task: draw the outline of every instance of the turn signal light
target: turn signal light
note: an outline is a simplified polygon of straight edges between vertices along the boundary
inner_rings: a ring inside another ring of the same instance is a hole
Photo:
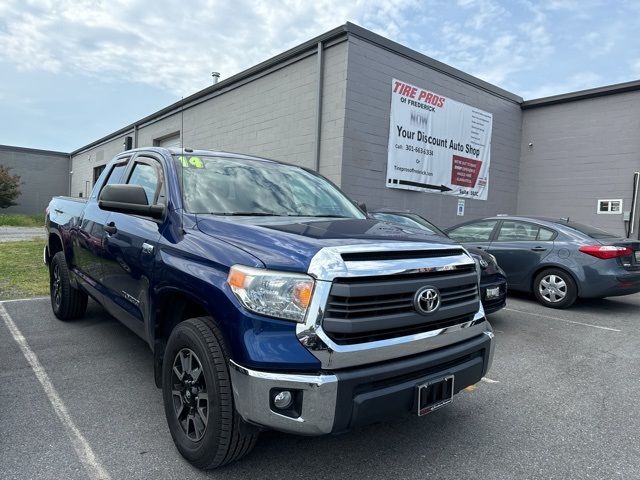
[[[578,249],[582,252],[600,259],[610,259],[620,257],[629,256],[633,254],[633,250],[628,247],[617,246],[597,245],[586,245],[581,247]]]
[[[233,287],[240,288],[244,288],[245,285],[246,275],[244,272],[236,269],[231,269],[229,273],[228,280],[229,285]]]
[[[313,284],[309,283],[303,283],[295,286],[293,292],[295,297],[303,308],[307,308],[309,306],[313,290]]]

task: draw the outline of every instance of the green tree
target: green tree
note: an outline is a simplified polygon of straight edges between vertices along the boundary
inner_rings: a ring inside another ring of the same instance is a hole
[[[18,204],[14,201],[20,194],[20,177],[17,175],[12,175],[10,172],[10,168],[0,165],[0,209],[6,208]]]

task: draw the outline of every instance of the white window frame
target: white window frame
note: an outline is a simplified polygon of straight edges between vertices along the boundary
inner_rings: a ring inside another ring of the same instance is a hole
[[[618,215],[623,213],[623,199],[598,199],[596,206],[596,213],[601,214]],[[611,211],[611,206],[615,203],[619,203],[619,211]],[[608,211],[604,211],[600,209],[602,202],[606,202],[608,206]]]

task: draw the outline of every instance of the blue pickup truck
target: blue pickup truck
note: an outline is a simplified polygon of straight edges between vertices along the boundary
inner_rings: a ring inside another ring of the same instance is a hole
[[[307,436],[336,433],[403,415],[424,415],[449,403],[458,391],[481,380],[491,366],[495,338],[483,311],[478,292],[479,267],[464,248],[444,238],[371,218],[329,181],[311,170],[261,158],[219,152],[146,148],[124,152],[109,162],[88,199],[53,198],[47,210],[48,241],[43,255],[50,272],[51,306],[58,319],[69,320],[83,316],[89,296],[148,343],[153,353],[156,386],[161,387],[169,430],[180,453],[195,466],[208,470],[239,459],[253,448],[260,430],[271,429]]]

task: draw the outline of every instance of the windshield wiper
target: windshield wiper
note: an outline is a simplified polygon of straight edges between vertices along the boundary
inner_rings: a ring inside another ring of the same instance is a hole
[[[272,212],[209,212],[209,214],[213,215],[228,216],[282,216]]]
[[[296,214],[290,214],[286,216],[296,217],[300,217],[321,218],[355,218],[350,216],[331,214],[312,215]]]
[[[322,218],[353,218],[348,216],[331,214],[314,215],[292,214],[287,213],[265,212],[209,212],[210,215],[229,216],[270,216],[293,217],[299,217]]]

